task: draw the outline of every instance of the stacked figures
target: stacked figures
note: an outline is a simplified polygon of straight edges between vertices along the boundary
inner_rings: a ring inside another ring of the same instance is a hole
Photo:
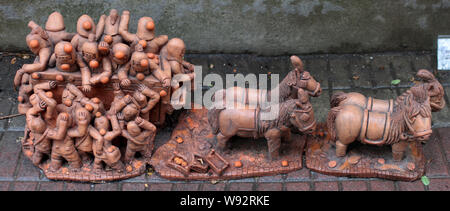
[[[33,163],[43,169],[48,178],[81,181],[112,180],[128,178],[142,174],[148,161],[152,154],[154,140],[158,126],[163,125],[166,113],[171,113],[173,109],[170,104],[170,94],[181,85],[171,80],[174,75],[182,73],[189,80],[193,80],[193,65],[183,60],[185,49],[184,41],[178,38],[169,39],[167,35],[155,36],[155,23],[151,17],[143,17],[139,19],[136,34],[128,31],[130,13],[124,10],[121,17],[116,9],[112,9],[108,16],[102,15],[97,23],[87,15],[82,15],[77,22],[76,33],[66,32],[63,17],[59,12],[52,13],[43,28],[31,20],[28,25],[31,31],[26,38],[27,45],[36,56],[34,64],[25,64],[17,72],[14,79],[14,85],[18,90],[19,112],[26,115],[26,125],[25,136],[22,142],[24,154],[31,159]]]

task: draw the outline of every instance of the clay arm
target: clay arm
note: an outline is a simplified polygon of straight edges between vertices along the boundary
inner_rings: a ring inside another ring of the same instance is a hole
[[[123,39],[127,41],[127,42],[131,42],[134,40],[136,35],[128,32],[128,28],[129,20],[130,18],[129,11],[125,10],[124,12],[123,10],[121,17],[119,25],[119,32]]]
[[[71,44],[75,50],[78,50],[79,39],[79,35],[75,35],[70,42],[71,42]]]
[[[159,68],[152,70],[152,74],[160,81],[161,81],[163,87],[169,87],[170,85],[171,76],[163,71]]]
[[[46,67],[51,55],[51,51],[50,47],[46,47],[39,50],[38,57],[39,55],[39,60],[36,62],[32,64],[24,64],[22,67],[22,68],[25,73],[29,73],[41,71],[44,71]]]
[[[71,137],[78,137],[76,138],[82,137],[87,134],[90,120],[90,116],[88,112],[86,110],[84,111],[78,111],[77,114],[77,126],[74,128],[68,130],[67,134]]]
[[[85,98],[85,95],[74,85],[69,83],[65,85],[67,86],[65,87],[69,90],[68,91],[75,95],[77,97],[76,100],[77,101],[81,101],[81,99]]]
[[[146,120],[141,118],[142,117],[137,117],[135,121],[137,123],[139,127],[144,129],[145,130],[153,132],[156,131],[156,127],[153,124]]]
[[[102,58],[103,68],[103,72],[101,73],[102,77],[105,77],[110,78],[112,74],[112,66],[111,61],[108,57],[104,57]]]
[[[121,86],[126,87],[130,85],[131,83],[131,82],[128,77],[128,72],[130,68],[131,65],[130,62],[127,62],[127,63],[123,65],[118,69],[118,73],[117,73],[120,83]]]
[[[154,131],[152,131],[146,130],[142,132],[137,136],[135,137],[135,141],[136,139],[138,140],[142,140],[146,139],[151,136],[153,135]],[[138,141],[137,143],[139,143]]]
[[[161,46],[165,45],[168,41],[168,36],[166,35],[161,35],[148,42],[147,53],[158,53],[161,47]]]
[[[105,24],[106,15],[102,15],[100,18],[98,23],[97,23],[95,39],[97,41],[99,40],[103,33],[104,32]]]
[[[150,111],[159,101],[160,99],[160,95],[156,92],[152,90],[146,86],[142,84],[139,84],[138,86],[138,90],[144,95],[150,98],[150,99],[146,106],[143,108],[141,110],[142,113],[146,113]]]
[[[67,41],[69,41],[70,42],[76,34],[75,33],[71,33],[64,31],[63,34],[64,32],[62,39],[62,40]]]
[[[58,104],[56,107],[57,112],[65,112],[69,113],[71,110],[71,108],[66,106],[67,105],[62,104]]]
[[[140,144],[140,142],[138,141],[127,132],[127,130],[122,130],[122,136],[131,141],[137,144]]]
[[[111,132],[107,132],[104,137],[104,139],[108,141],[112,141],[115,137],[119,136],[122,132],[119,122],[116,115],[112,115],[107,117],[110,119],[112,127],[113,130]]]
[[[56,65],[56,57],[55,53],[53,53],[50,58],[48,64],[48,66],[53,67]]]
[[[57,105],[57,101],[52,98],[47,96],[44,91],[40,90],[36,91],[38,92],[34,92],[39,96],[39,98],[47,104],[47,107],[45,115],[45,119],[51,119],[55,110],[55,109]]]
[[[89,126],[88,131],[89,135],[94,139],[96,140],[95,144],[96,144],[94,153],[102,154],[104,142],[104,138],[103,137],[95,127]]]
[[[78,52],[77,57],[77,62],[80,68],[82,79],[82,81],[83,91],[88,92],[89,92],[91,88],[90,83],[91,73],[89,68],[83,60],[81,55]]]
[[[69,114],[65,113],[60,113],[57,119],[57,125],[58,127],[56,131],[54,130],[49,130],[48,134],[46,135],[50,138],[54,140],[61,140],[64,138],[65,138],[68,127],[68,124]]]

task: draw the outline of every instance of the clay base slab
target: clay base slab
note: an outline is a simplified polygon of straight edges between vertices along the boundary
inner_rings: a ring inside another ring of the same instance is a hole
[[[394,161],[392,157],[391,146],[377,146],[361,144],[360,142],[355,142],[349,145],[346,156],[340,157],[336,156],[334,143],[330,143],[324,138],[314,138],[308,141],[306,151],[306,167],[312,170],[323,174],[336,176],[359,177],[367,178],[374,177],[394,180],[411,181],[419,179],[425,173],[425,159],[422,150],[422,145],[411,142],[408,147],[404,157],[402,161]]]
[[[48,158],[37,167],[41,168],[48,179],[57,180],[75,181],[84,182],[95,182],[110,181],[126,179],[139,176],[146,172],[146,159],[142,158],[137,158],[133,160],[131,164],[125,166],[127,169],[121,172],[114,170],[98,170],[93,168],[93,159],[88,162],[83,162],[83,166],[78,170],[73,170],[69,167],[67,163],[64,163],[62,167],[56,171],[50,171],[49,168],[50,160]],[[31,150],[22,147],[22,150],[25,156],[27,156],[31,161],[33,153]],[[26,141],[31,141],[29,137],[25,135]]]
[[[220,176],[210,168],[206,173],[198,173],[191,170],[189,174],[185,175],[179,171],[167,166],[168,161],[174,156],[174,152],[186,158],[188,165],[197,160],[192,158],[194,153],[204,157],[216,146],[216,136],[211,133],[211,129],[207,119],[207,109],[198,109],[196,110],[189,110],[180,115],[178,124],[174,130],[170,139],[155,152],[151,159],[151,164],[160,176],[172,180],[195,180],[236,179],[250,177],[272,175],[294,171],[302,168],[302,156],[307,137],[293,134],[290,141],[283,141],[281,148],[280,158],[276,160],[272,161],[268,159],[267,140],[263,139],[251,139],[236,137],[229,141],[228,150],[222,151],[215,151],[229,163],[229,165]],[[243,167],[235,167],[235,161],[241,161]],[[282,161],[287,161],[288,166],[282,166]],[[176,142],[180,137],[184,141],[180,143]]]

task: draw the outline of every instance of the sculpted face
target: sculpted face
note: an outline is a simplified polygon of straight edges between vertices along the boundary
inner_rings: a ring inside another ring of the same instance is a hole
[[[139,126],[133,121],[127,123],[127,130],[131,136],[138,136],[141,132],[141,130]]]
[[[119,44],[115,44],[112,49],[112,59],[115,63],[120,64],[124,64],[129,61],[130,57],[130,50],[129,46],[122,43],[117,43]]]
[[[94,123],[95,128],[100,131],[102,129],[106,131],[108,131],[110,126],[109,120],[104,116],[100,116],[100,117],[95,118]]]
[[[129,121],[133,119],[137,116],[138,112],[138,110],[136,106],[137,105],[131,104],[129,104],[123,108],[122,112],[124,116],[124,119],[127,121]]]

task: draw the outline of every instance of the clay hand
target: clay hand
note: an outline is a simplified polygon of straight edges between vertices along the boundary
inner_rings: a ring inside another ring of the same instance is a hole
[[[109,51],[109,45],[108,43],[104,41],[100,41],[99,45],[98,43],[98,48],[103,54],[107,54]]]
[[[300,80],[299,83],[299,87],[302,88],[306,88],[307,86],[308,81],[302,80]]]
[[[187,69],[192,72],[194,71],[194,65],[189,63],[188,62]]]
[[[129,15],[131,13],[127,10],[126,10],[122,12],[122,15]]]
[[[45,101],[41,101],[39,103],[39,107],[43,110],[45,110],[46,106],[47,108],[47,103],[46,105]]]
[[[127,78],[128,79],[124,79],[120,81],[120,86],[124,87],[128,87],[131,83],[131,81]]]
[[[143,84],[139,84],[138,87],[138,91],[142,92],[143,91],[148,87]]]
[[[138,115],[135,119],[135,121],[138,125],[142,123],[143,121],[144,120],[140,117]]]
[[[117,91],[120,90],[120,84],[118,83],[113,83],[112,86],[113,86],[113,90]]]
[[[91,90],[91,86],[88,84],[86,84],[82,86],[83,93],[84,92],[90,92]]]
[[[120,120],[124,120],[124,115],[120,112],[116,114],[116,115],[119,121]]]
[[[166,88],[170,86],[170,84],[171,80],[168,78],[164,79],[162,82],[162,86]]]
[[[55,81],[49,81],[49,85],[50,89],[54,89],[57,85],[57,82]]]
[[[87,120],[88,113],[84,111],[79,111],[77,115],[79,121],[83,121]]]
[[[123,97],[124,102],[127,104],[131,103],[132,101],[132,97],[129,95],[127,95]]]
[[[65,113],[61,113],[60,115],[61,119],[61,121],[68,121],[69,117],[69,114],[64,112]]]

